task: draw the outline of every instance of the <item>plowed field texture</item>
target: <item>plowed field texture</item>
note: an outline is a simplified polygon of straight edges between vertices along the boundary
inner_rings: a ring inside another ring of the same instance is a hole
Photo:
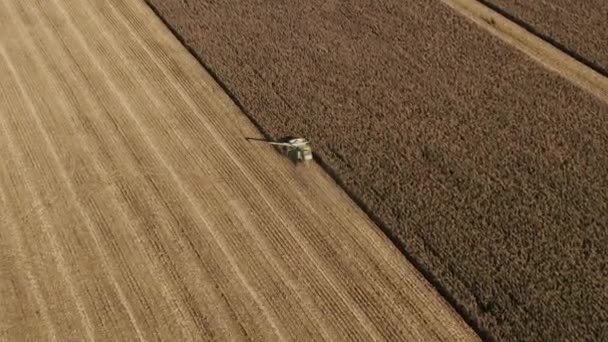
[[[608,142],[608,106],[605,98],[590,95],[557,72],[546,68],[455,12],[441,1],[384,0],[236,1],[149,0],[150,4],[207,68],[212,71],[243,109],[269,136],[300,135],[311,138],[318,158],[334,176],[452,304],[485,338],[500,340],[604,340],[608,335]],[[583,22],[587,14],[601,16],[603,9],[593,7],[597,2],[577,3],[580,15],[569,17],[569,29],[560,31],[581,45],[573,47],[602,63],[602,32],[583,28],[594,26]],[[543,24],[553,19],[556,6],[543,1],[533,19]],[[557,36],[565,45],[574,42]]]

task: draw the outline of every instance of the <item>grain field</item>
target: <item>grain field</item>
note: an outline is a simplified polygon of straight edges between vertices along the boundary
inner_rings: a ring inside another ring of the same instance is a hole
[[[143,2],[112,0],[0,0],[0,258],[0,339],[10,341],[254,340],[477,340],[477,336],[316,164],[298,169],[268,146],[247,141],[246,137],[259,138],[259,133],[246,121],[237,107]]]
[[[447,5],[485,30],[507,43],[514,48],[519,50],[547,69],[552,71],[591,94],[596,96],[598,100],[608,103],[608,78],[604,76],[600,70],[588,65],[587,61],[581,59],[565,50],[551,41],[547,41],[540,36],[531,32],[517,22],[510,19],[509,15],[500,10],[476,0],[441,0]]]
[[[225,86],[244,109],[271,136],[294,134],[310,137],[319,156],[340,182],[382,225],[395,242],[484,337],[507,341],[605,340],[608,335],[608,268],[608,194],[608,104],[602,83],[585,83],[597,90],[594,95],[571,79],[580,69],[571,69],[569,76],[549,68],[519,48],[499,38],[445,4],[468,1],[360,0],[263,1],[147,0]],[[559,65],[562,55],[551,56]]]
[[[543,0],[537,1],[515,0],[483,0],[481,1],[508,15],[536,34],[553,43],[569,53],[584,61],[590,66],[602,73],[608,78],[608,28],[607,20],[608,16],[608,2],[601,0],[588,0],[583,2],[566,0]]]

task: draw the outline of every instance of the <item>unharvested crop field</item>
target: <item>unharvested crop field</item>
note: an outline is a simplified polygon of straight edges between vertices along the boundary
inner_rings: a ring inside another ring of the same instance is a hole
[[[379,222],[443,293],[486,337],[504,340],[599,340],[608,335],[608,255],[605,247],[608,243],[608,112],[607,100],[592,96],[466,20],[439,1],[365,0],[325,1],[183,1],[149,0],[150,4],[234,96],[250,116],[271,136],[303,135],[311,138],[319,156],[345,187]]]
[[[589,0],[582,2],[578,1],[564,0],[551,1],[547,0],[539,1],[513,0],[483,0],[528,25],[530,29],[554,42],[588,62],[606,75],[608,75],[608,2],[603,0]]]
[[[298,169],[268,146],[245,139],[260,136],[231,100],[142,1],[100,0],[0,0],[0,263],[0,339],[8,341],[259,340],[478,340],[477,336],[351,200],[315,163]]]

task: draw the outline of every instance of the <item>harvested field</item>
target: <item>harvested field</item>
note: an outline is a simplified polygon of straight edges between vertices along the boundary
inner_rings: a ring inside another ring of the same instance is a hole
[[[608,254],[604,247],[608,242],[608,140],[607,99],[596,98],[465,19],[439,1],[258,1],[174,1],[148,0],[151,5],[234,96],[256,122],[271,136],[294,134],[311,137],[320,158],[348,190],[368,210],[445,295],[486,337],[507,340],[599,340],[608,335]]]
[[[255,340],[478,340],[477,336],[347,196],[315,163],[298,169],[268,146],[246,141],[260,136],[230,99],[143,2],[114,0],[0,1],[0,248],[0,340],[12,341]]]
[[[482,1],[520,21],[532,31],[559,46],[587,63],[608,77],[608,2],[601,0],[588,0],[583,2],[566,0],[547,0],[537,1],[515,0],[482,0]]]

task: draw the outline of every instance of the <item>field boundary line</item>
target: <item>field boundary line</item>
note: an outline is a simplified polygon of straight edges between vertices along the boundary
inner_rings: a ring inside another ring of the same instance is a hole
[[[608,78],[575,56],[569,51],[557,45],[514,18],[503,11],[489,6],[483,0],[440,0],[446,5],[492,34],[521,51],[548,69],[553,71],[597,97],[604,102],[608,104]]]

